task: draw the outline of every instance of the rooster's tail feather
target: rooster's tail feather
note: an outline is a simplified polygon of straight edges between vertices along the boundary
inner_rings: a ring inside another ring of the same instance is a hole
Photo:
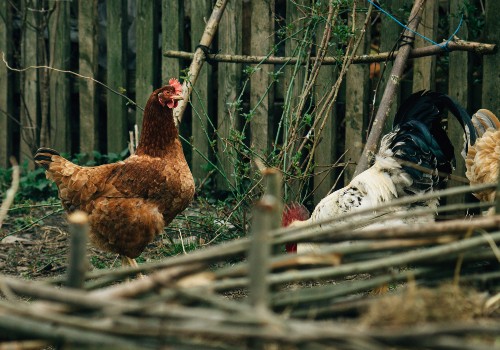
[[[472,118],[472,122],[476,131],[477,137],[482,137],[486,130],[491,129],[495,130],[500,129],[500,122],[496,116],[490,111],[486,109],[480,109],[474,114]]]

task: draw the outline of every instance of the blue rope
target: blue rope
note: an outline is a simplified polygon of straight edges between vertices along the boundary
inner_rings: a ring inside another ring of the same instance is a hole
[[[449,43],[458,32],[462,25],[463,21],[463,14],[458,25],[456,29],[452,35],[443,43],[438,43],[427,37],[411,29],[407,26],[405,25],[395,17],[391,14],[382,8],[373,1],[371,0],[366,0],[370,3],[380,11],[390,18],[402,27],[434,45],[436,45],[448,51],[448,45]]]

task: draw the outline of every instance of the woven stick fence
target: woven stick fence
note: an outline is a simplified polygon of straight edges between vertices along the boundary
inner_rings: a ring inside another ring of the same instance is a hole
[[[0,289],[4,297],[0,302],[0,333],[27,346],[63,343],[67,344],[119,348],[155,348],[166,345],[181,349],[203,348],[212,349],[256,348],[274,344],[288,349],[304,345],[326,348],[334,346],[339,349],[365,348],[376,349],[390,346],[437,349],[446,344],[460,349],[473,348],[496,348],[485,341],[500,336],[499,306],[500,276],[498,269],[500,254],[497,244],[500,240],[500,215],[391,228],[354,230],[366,224],[415,214],[391,214],[391,206],[397,207],[410,199],[399,200],[376,210],[388,214],[375,217],[368,212],[361,212],[344,217],[341,224],[320,231],[316,225],[301,229],[274,229],[281,210],[279,172],[267,169],[263,175],[267,184],[266,193],[255,206],[252,237],[239,240],[131,269],[127,268],[95,271],[85,275],[82,289],[60,287],[68,278],[61,277],[35,282],[0,275]],[[397,329],[368,325],[362,321],[365,313],[386,298],[375,297],[368,292],[383,284],[401,285],[408,281],[410,291],[400,286],[394,293],[411,305],[411,289],[450,283],[449,290],[465,285],[491,292],[479,301],[481,312],[473,318],[463,320],[447,317],[447,310],[441,310],[441,322],[400,325]],[[318,253],[305,255],[272,254],[274,247],[290,241],[313,241],[331,243]],[[413,200],[443,197],[472,190],[495,188],[496,184],[452,189],[425,195]],[[231,257],[241,257],[240,262],[229,266],[226,262]],[[458,205],[440,207],[441,212],[460,209]],[[140,271],[148,276],[125,282]],[[81,230],[82,221],[76,220],[73,230]],[[76,270],[70,266],[72,281]]]

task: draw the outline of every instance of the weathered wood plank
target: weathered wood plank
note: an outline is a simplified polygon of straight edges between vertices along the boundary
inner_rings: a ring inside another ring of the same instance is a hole
[[[228,146],[227,141],[231,136],[231,131],[239,128],[239,114],[238,109],[235,103],[240,92],[241,70],[241,64],[227,63],[219,63],[218,68],[218,90],[217,109],[218,113],[217,120],[217,134],[218,138],[217,147],[219,165],[225,176],[219,175],[216,180],[218,189],[229,189],[228,181],[234,184],[235,176],[234,157],[238,156]],[[230,1],[226,8],[219,25],[218,40],[218,46],[221,51],[233,54],[242,54],[242,11],[243,7],[241,1]]]
[[[79,74],[89,77],[97,78],[98,63],[97,56],[98,52],[97,39],[97,0],[78,1],[78,30],[79,52]],[[98,113],[96,89],[96,84],[90,80],[84,79],[79,79],[80,121],[80,152],[85,153],[92,158],[92,151],[99,149],[98,136]]]
[[[34,167],[32,156],[38,142],[39,132],[37,121],[40,115],[40,110],[39,95],[40,91],[39,80],[39,71],[34,69],[21,72],[21,135],[20,158],[21,162],[28,161],[30,168]],[[38,40],[39,34],[36,28],[39,22],[39,12],[26,9],[28,6],[23,0],[22,5],[22,11],[26,13],[26,21],[23,21],[21,51],[21,58],[22,66],[27,67],[39,64],[39,51]],[[31,3],[31,8],[37,9],[42,5],[40,1],[36,0]],[[36,24],[30,26],[26,23]]]
[[[499,73],[500,61],[500,54],[498,53],[494,55],[484,56],[483,63],[483,90],[482,103],[481,107],[492,110],[498,116],[500,109],[500,77]],[[490,43],[500,45],[500,24],[497,17],[500,12],[500,1],[494,0],[487,0],[485,6],[485,14],[486,14],[484,31],[485,37],[484,41]]]
[[[366,135],[366,123],[368,114],[369,92],[369,65],[351,65],[346,75],[346,102],[345,125],[345,139],[346,161],[357,162],[364,147],[363,143]],[[365,54],[369,52],[370,46],[370,40],[369,31],[366,31],[363,39],[359,46],[357,54]],[[346,167],[344,174],[345,183],[349,183],[352,179],[355,171],[355,166],[350,165]],[[363,28],[366,17],[365,13],[356,13],[355,26],[358,29]],[[357,31],[356,36],[361,35],[361,31]]]
[[[161,20],[162,32],[162,51],[171,50],[177,50],[182,49],[184,37],[184,2],[179,0],[170,0],[161,2],[162,10],[162,16]],[[162,56],[162,67],[161,71],[162,75],[162,85],[166,85],[169,79],[173,77],[179,78],[181,70],[181,62],[179,59]]]
[[[10,167],[9,158],[12,154],[12,120],[11,120],[13,109],[12,97],[13,79],[13,73],[9,71],[5,65],[1,64],[0,67],[0,167]],[[12,55],[12,25],[11,6],[6,0],[0,3],[0,51],[4,53],[8,62],[10,62]]]
[[[436,60],[435,55],[414,60],[413,72],[413,91],[416,92],[424,89],[431,90],[435,89],[435,80]],[[439,1],[426,1],[423,11],[421,24],[419,28],[419,33],[433,40],[436,40],[438,27],[438,15]],[[415,48],[426,46],[428,44],[420,37],[416,37],[415,42]]]
[[[326,116],[328,119],[322,131],[321,136],[315,133],[315,137],[320,139],[314,155],[315,172],[320,174],[316,175],[313,182],[315,191],[314,194],[314,200],[315,204],[325,197],[333,185],[335,180],[335,170],[329,167],[336,162],[338,153],[337,128],[338,124],[336,109],[336,103]],[[332,66],[322,66],[316,81],[314,92],[314,97],[317,106],[324,98],[328,93],[337,79],[338,73],[337,69]],[[318,45],[320,44],[325,27],[324,25],[320,25],[317,30],[316,40]],[[330,49],[327,55],[333,54],[333,49]]]
[[[54,71],[48,71],[50,81],[49,86],[50,134],[50,145],[44,146],[50,146],[61,152],[71,152],[70,133],[70,110],[69,112],[70,100],[69,75]],[[50,54],[50,66],[64,70],[68,70],[70,65],[70,3],[66,2],[56,2],[54,5],[54,11],[50,18],[49,26],[50,40],[49,38]]]
[[[209,99],[209,92],[211,92],[212,67],[208,64],[204,64],[200,72],[191,96],[192,108],[192,144],[193,148],[192,157],[191,168],[194,178],[199,180],[204,178],[207,174],[207,162],[204,158],[210,158],[210,152],[209,140],[207,135],[209,127],[209,119],[211,115],[212,103]],[[205,20],[210,16],[211,10],[211,0],[191,0],[191,45],[193,50],[199,43],[205,28]]]
[[[155,5],[159,1],[143,0],[137,0],[136,28],[136,101],[140,106],[144,107],[150,95],[158,86],[159,80],[158,73],[158,35],[159,31],[157,11]],[[140,129],[142,126],[143,110],[137,109],[136,114],[136,122]]]
[[[261,65],[254,71],[250,77],[250,106],[252,113],[250,123],[251,133],[250,144],[253,150],[261,154],[269,150],[271,138],[273,137],[269,120],[272,116],[273,112],[274,93],[273,89],[269,89],[267,95],[263,96],[269,86],[272,82],[272,78],[270,75],[275,67],[267,65]],[[251,42],[250,47],[250,55],[267,55],[273,47],[275,0],[265,0],[263,1],[252,1],[250,9],[250,20],[252,24],[250,31]]]
[[[466,109],[469,107],[470,95],[469,86],[472,82],[471,80],[469,54],[466,52],[451,52],[449,55],[449,66],[448,93],[453,99]],[[450,115],[448,122],[448,134],[455,148],[456,166],[453,174],[465,178],[465,162],[460,153],[463,146],[463,138],[464,132],[460,124]],[[449,10],[450,15],[449,34],[452,34],[458,26],[460,20],[457,16],[463,4],[462,0],[451,0]],[[447,204],[463,203],[465,200],[465,195],[460,195],[447,198]],[[460,31],[458,34],[462,39],[467,40],[467,28],[466,23],[463,23]],[[462,185],[450,181],[448,186],[453,186]]]
[[[403,28],[387,16],[382,16],[381,24],[380,45],[380,52],[388,52],[398,49],[398,42]],[[377,93],[375,112],[379,104],[386,86],[390,74],[393,66],[393,62],[392,60],[386,63],[380,63],[380,74],[382,74],[380,84]],[[383,2],[383,8],[390,13],[401,19],[404,18],[403,11],[404,0],[388,0]],[[395,100],[391,107],[391,111],[384,127],[384,134],[388,132],[392,127],[392,124],[395,114],[400,103],[400,90],[398,90],[395,96]]]
[[[127,19],[127,0],[106,1],[107,21],[107,30],[106,34],[107,46],[107,85],[116,90],[126,89],[127,85]],[[127,110],[126,101],[121,97],[107,90],[107,152],[119,153],[126,148],[128,139]]]
[[[297,112],[297,108],[304,86],[306,68],[303,64],[297,68],[295,64],[288,64],[285,68],[284,81],[285,109],[284,115],[286,120],[284,124],[285,135],[284,142],[293,144],[284,166],[288,169],[292,157],[294,157],[301,142],[301,130],[292,131],[295,127],[300,129],[300,122],[297,120],[303,116]],[[286,24],[290,31],[287,33],[288,38],[285,44],[285,55],[291,57],[297,57],[306,58],[308,46],[303,43],[304,33],[303,29],[306,24],[304,20],[302,11],[305,6],[310,6],[310,1],[306,0],[299,0],[297,1],[288,1],[286,4]],[[285,193],[289,199],[295,200],[299,200],[302,180],[288,181],[285,190],[290,190],[290,193]],[[293,140],[289,138],[293,134]]]

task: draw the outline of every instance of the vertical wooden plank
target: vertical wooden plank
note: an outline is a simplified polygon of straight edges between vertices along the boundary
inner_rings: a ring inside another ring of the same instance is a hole
[[[13,110],[12,97],[13,79],[13,73],[9,71],[4,64],[0,64],[0,167],[6,167],[10,166],[9,162],[9,158],[12,154],[12,138],[11,131],[12,123],[11,118]],[[7,61],[11,63],[12,53],[12,24],[11,7],[8,2],[2,1],[0,4],[0,51],[4,53]]]
[[[328,119],[320,135],[314,134],[320,139],[314,155],[314,162],[316,165],[315,172],[323,172],[314,177],[314,200],[315,204],[325,197],[333,185],[335,180],[335,172],[332,168],[328,173],[329,168],[337,159],[337,136],[337,122],[336,103],[328,113],[327,117]],[[319,102],[328,94],[337,79],[338,73],[336,68],[332,65],[326,65],[321,67],[316,82],[314,92],[314,96],[317,108]],[[320,25],[317,30],[316,41],[319,46],[325,27],[325,25]],[[333,49],[329,49],[327,56],[333,55]]]
[[[140,106],[144,107],[149,97],[157,86],[159,79],[157,79],[158,49],[158,32],[159,32],[156,8],[157,1],[145,0],[137,0],[136,29],[136,101]],[[137,109],[136,114],[136,122],[140,129],[142,126],[143,110]]]
[[[351,65],[346,75],[346,92],[345,133],[345,146],[346,154],[345,159],[353,162],[357,162],[364,147],[363,143],[365,138],[366,122],[368,113],[369,87],[369,65],[361,64],[359,65]],[[370,48],[370,32],[367,30],[356,54],[359,55],[368,53]],[[357,12],[355,19],[356,36],[362,35],[361,28],[363,28],[366,17],[365,13]],[[346,167],[344,175],[345,183],[349,183],[352,179],[355,171],[355,166],[351,165]],[[352,23],[351,17],[348,22]]]
[[[40,91],[38,79],[38,69],[25,70],[21,75],[21,139],[20,156],[21,162],[28,161],[31,168],[35,166],[32,160],[33,152],[37,145],[38,133],[37,123],[40,113],[40,106],[39,95]],[[21,64],[24,68],[38,64],[38,57],[39,53],[37,28],[39,12],[32,10],[40,8],[40,1],[34,0],[31,4],[31,10],[28,10],[28,6],[24,0],[22,3],[22,12],[26,14],[26,21],[23,21],[21,52]],[[27,23],[33,23],[29,26]]]
[[[127,32],[128,28],[127,23],[127,0],[115,0],[106,2],[107,30],[106,34],[107,46],[107,85],[114,89],[117,90],[125,89],[127,85]],[[107,152],[119,153],[126,148],[128,139],[127,110],[126,102],[123,98],[108,91],[107,92]]]
[[[470,70],[469,53],[457,51],[449,53],[449,65],[448,94],[463,107],[468,109],[469,105],[469,84],[472,84]],[[452,174],[465,178],[465,162],[460,153],[463,147],[463,138],[464,132],[461,126],[455,118],[450,115],[448,122],[448,134],[455,148],[456,168]],[[463,4],[463,0],[451,0],[449,10],[449,35],[453,33],[459,24],[460,18],[457,17]],[[447,198],[447,204],[463,203],[465,200],[465,195],[460,195]],[[467,27],[464,21],[458,35],[463,39],[467,41]],[[449,186],[463,185],[460,183],[455,183],[449,180]]]
[[[403,28],[393,20],[387,16],[381,14],[382,18],[381,23],[380,46],[380,52],[388,52],[398,49],[398,42]],[[380,71],[385,73],[381,77],[380,84],[378,88],[376,101],[377,109],[388,81],[393,65],[393,60],[386,63],[380,63]],[[403,10],[404,0],[388,0],[383,2],[383,8],[390,13],[400,19],[406,17],[402,14]],[[400,90],[398,90],[384,129],[386,134],[392,127],[392,123],[398,107],[400,103]]]
[[[269,149],[272,136],[269,119],[272,115],[274,98],[274,94],[273,89],[269,89],[267,95],[263,96],[263,94],[268,88],[272,81],[271,75],[274,68],[272,65],[261,65],[254,71],[250,77],[250,106],[252,113],[250,122],[251,134],[250,145],[256,152],[263,153]],[[250,16],[252,25],[250,29],[250,55],[268,55],[274,44],[274,22],[275,0],[263,0],[261,1],[252,1],[250,9],[251,13]]]
[[[424,89],[431,90],[435,89],[435,80],[436,60],[435,55],[414,60],[413,87],[414,92],[419,91]],[[426,1],[422,15],[422,20],[418,31],[424,36],[433,40],[436,40],[438,27],[438,13],[439,1]],[[422,47],[430,44],[420,37],[416,37],[415,42],[415,48]]]
[[[50,146],[61,152],[71,152],[70,133],[70,115],[69,110],[70,100],[69,75],[53,71],[48,72],[50,81],[49,85],[50,135]],[[56,2],[54,5],[54,11],[51,16],[49,24],[50,66],[64,70],[69,69],[70,59],[70,2]]]
[[[204,64],[200,72],[191,96],[192,106],[192,144],[193,148],[192,157],[192,171],[194,178],[199,180],[204,178],[207,173],[207,162],[204,158],[209,158],[210,150],[207,134],[209,126],[208,119],[210,115],[212,105],[209,99],[209,92],[211,88],[212,67],[208,64]],[[211,8],[211,0],[191,0],[191,45],[193,50],[199,43],[205,28],[205,21],[210,16]]]
[[[162,16],[161,20],[162,32],[162,51],[171,50],[180,50],[183,48],[184,32],[184,2],[179,0],[162,0]],[[168,80],[173,77],[179,78],[181,69],[181,61],[177,58],[171,58],[162,56],[162,67],[161,71],[162,79],[162,85],[168,84]]]
[[[500,54],[498,53],[494,55],[483,56],[483,90],[482,103],[481,107],[492,110],[497,116],[500,110],[500,76],[499,72],[500,62]],[[486,13],[484,33],[485,35],[484,42],[493,43],[500,46],[500,39],[499,35],[500,31],[500,24],[497,17],[500,12],[500,1],[496,0],[487,0],[485,4],[485,15]]]
[[[87,1],[78,1],[78,30],[79,52],[79,73],[84,76],[96,78],[98,66],[97,56],[98,52],[97,39],[97,0],[91,0]],[[98,114],[96,88],[96,84],[90,80],[84,79],[79,79],[80,121],[80,152],[87,153],[91,158],[93,150],[99,150],[98,137]]]
[[[218,68],[217,132],[218,138],[217,147],[219,166],[225,172],[225,177],[219,174],[217,181],[217,189],[229,189],[228,181],[234,184],[235,175],[234,158],[237,155],[228,148],[227,140],[231,137],[231,131],[237,129],[239,116],[237,107],[235,103],[240,91],[241,71],[241,64],[233,63],[219,63]],[[226,53],[238,55],[242,53],[242,1],[230,1],[226,8],[219,25],[218,38],[219,50]]]

